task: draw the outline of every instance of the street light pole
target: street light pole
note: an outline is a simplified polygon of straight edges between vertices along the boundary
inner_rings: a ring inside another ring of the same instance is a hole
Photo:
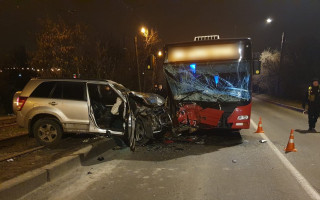
[[[149,31],[148,28],[144,27],[142,27],[140,31],[141,31],[142,34],[145,38],[145,50],[147,50],[148,42]],[[142,85],[143,83],[142,87],[142,90],[145,91],[146,80],[145,80],[146,78],[145,71],[144,69],[146,68],[143,68],[143,72],[142,73],[143,75],[142,80],[143,78],[142,83],[143,81]],[[149,52],[146,53],[149,54]]]
[[[283,31],[282,35],[281,46],[280,52],[280,56],[278,72],[278,76],[276,84],[276,94],[279,95],[280,95],[280,81],[282,72],[281,68],[282,70],[283,55],[285,39],[285,34]],[[269,18],[266,19],[266,24],[271,24],[273,21],[273,19],[269,17]]]
[[[157,71],[160,64],[161,59],[162,55],[162,51],[160,49],[157,54],[158,55],[156,59],[155,58],[156,62],[153,64],[155,64],[153,69],[152,80],[152,86],[156,85],[155,84],[155,80],[158,81],[156,78]],[[157,77],[158,79],[158,76]]]
[[[138,79],[139,89],[140,93],[142,91],[141,88],[141,80],[140,73],[139,60],[138,55],[137,40],[137,36],[135,36],[134,41],[135,47],[135,51],[137,66]]]
[[[280,80],[282,72],[281,69],[282,69],[283,57],[284,48],[285,42],[285,32],[283,32],[282,35],[281,45],[280,54],[279,68],[279,72],[277,86],[277,91],[279,95],[280,93]]]

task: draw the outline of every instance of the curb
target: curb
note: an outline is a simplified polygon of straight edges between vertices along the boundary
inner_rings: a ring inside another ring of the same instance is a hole
[[[95,157],[100,154],[114,147],[115,145],[113,139],[103,139],[93,143],[79,150],[74,152],[70,155],[59,159],[50,164],[34,170],[25,173],[7,181],[0,183],[0,200],[10,200],[19,198],[36,189],[46,183],[57,179],[65,175],[73,170],[78,167],[82,166],[82,162],[91,158]]]
[[[4,125],[16,123],[16,116],[7,116],[5,117],[0,117],[0,126],[4,126]]]
[[[263,98],[255,96],[256,97],[252,97],[269,103],[270,103],[278,106],[286,108],[292,110],[299,112],[303,112],[305,110],[303,109],[288,105],[273,101]],[[307,114],[307,111],[306,112]]]

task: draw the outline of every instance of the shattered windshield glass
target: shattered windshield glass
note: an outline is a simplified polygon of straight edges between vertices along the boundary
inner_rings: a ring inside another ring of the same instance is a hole
[[[141,98],[146,104],[153,106],[161,106],[163,105],[165,101],[160,95],[149,93],[133,92],[130,93],[137,97]]]
[[[236,62],[211,63],[197,64],[166,64],[164,67],[166,77],[175,100],[182,101],[193,101],[216,102],[226,102],[249,101],[251,97],[250,90],[250,61],[242,61]]]

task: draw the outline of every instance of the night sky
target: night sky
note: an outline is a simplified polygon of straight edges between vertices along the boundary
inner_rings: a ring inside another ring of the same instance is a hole
[[[131,37],[138,32],[141,25],[154,28],[158,30],[161,38],[167,43],[193,40],[194,36],[201,35],[219,34],[222,38],[231,37],[252,37],[255,52],[260,51],[269,47],[274,48],[280,48],[281,34],[284,30],[288,41],[293,41],[303,37],[320,37],[320,0],[209,0],[0,0],[0,56],[5,55],[17,46],[22,45],[31,50],[35,48],[35,34],[40,29],[39,19],[60,17],[69,21],[87,25],[89,30],[106,39],[110,37],[114,38]],[[271,17],[274,21],[267,25],[265,21],[267,17]]]

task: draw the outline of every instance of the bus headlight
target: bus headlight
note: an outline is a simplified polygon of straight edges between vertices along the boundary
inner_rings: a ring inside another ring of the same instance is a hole
[[[249,116],[247,115],[240,115],[242,116],[238,116],[237,120],[245,120],[249,119]]]

